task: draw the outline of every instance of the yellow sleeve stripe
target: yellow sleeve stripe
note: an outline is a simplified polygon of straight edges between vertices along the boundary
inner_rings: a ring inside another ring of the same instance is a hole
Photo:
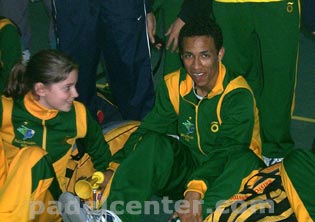
[[[2,96],[3,114],[2,112],[2,125],[1,127],[4,133],[5,132],[7,133],[2,135],[2,139],[5,141],[13,141],[15,135],[14,134],[14,130],[12,122],[12,118],[13,102],[12,98]]]
[[[305,207],[303,203],[293,185],[288,175],[282,162],[280,168],[280,174],[284,188],[287,194],[288,199],[293,210],[297,218],[297,221],[304,222],[313,222],[313,221]]]
[[[216,110],[219,123],[220,125],[222,122],[220,115],[220,112],[224,96],[226,95],[233,90],[239,88],[245,88],[247,89],[253,94],[251,89],[250,88],[248,84],[242,76],[239,76],[231,81],[227,86],[219,100],[217,107],[217,110]]]
[[[179,112],[179,84],[180,74],[180,70],[178,70],[165,76],[164,79],[165,82],[169,93],[169,97],[172,104],[176,113],[178,114]]]
[[[9,24],[14,25],[9,19],[1,19],[0,24],[0,29],[1,29],[5,26]]]
[[[239,88],[244,88],[249,90],[253,96],[253,99],[254,95],[250,87],[246,81],[243,76],[238,76],[238,77],[232,80],[227,86],[220,98],[218,102],[217,108],[216,111],[218,119],[219,124],[221,125],[222,123],[221,115],[220,115],[222,103],[225,96],[226,95],[233,90]],[[253,133],[251,141],[250,147],[253,151],[258,157],[262,158],[260,131],[260,127],[258,110],[256,106],[256,103],[255,98],[254,100],[254,104],[255,120]]]

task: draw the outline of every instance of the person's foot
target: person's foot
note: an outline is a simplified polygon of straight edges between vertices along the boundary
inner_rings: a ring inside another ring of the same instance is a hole
[[[92,220],[87,222],[122,222],[118,216],[112,212],[108,210],[103,209],[99,209],[101,210],[91,211]]]
[[[263,156],[264,164],[265,162],[266,166],[270,166],[280,162],[284,159],[282,158],[271,158]]]
[[[117,215],[110,211],[105,209],[93,210],[86,204],[82,201],[81,201],[79,197],[69,192],[65,192],[60,195],[58,203],[58,209],[62,217],[63,221],[64,222],[122,222],[120,218]]]

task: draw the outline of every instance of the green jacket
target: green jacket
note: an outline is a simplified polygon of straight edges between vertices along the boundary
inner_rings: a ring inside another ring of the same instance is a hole
[[[15,64],[22,59],[22,54],[20,40],[20,35],[17,28],[10,20],[6,18],[0,17],[0,60],[2,64],[1,66],[0,64],[0,94],[2,94],[3,90],[6,85],[10,71],[14,65]]]
[[[256,108],[254,96],[244,78],[240,76],[236,77],[225,69],[224,65],[220,63],[220,68],[217,83],[211,92],[203,100],[198,100],[193,91],[193,82],[189,75],[183,70],[179,70],[175,72],[165,76],[158,89],[156,101],[153,110],[145,117],[137,131],[133,134],[127,142],[122,154],[115,156],[115,161],[120,162],[129,151],[133,149],[134,145],[146,131],[152,131],[163,134],[171,134],[179,136],[179,141],[187,146],[191,151],[194,159],[200,167],[192,176],[190,180],[202,180],[206,182],[210,182],[205,175],[212,176],[218,176],[223,169],[226,160],[236,154],[239,155],[243,152],[251,152],[250,148],[261,158],[261,143],[259,131],[259,127],[258,112]]]
[[[90,155],[93,163],[96,170],[104,171],[108,166],[111,155],[108,144],[106,143],[102,132],[99,126],[87,111],[83,104],[75,101],[72,109],[68,112],[63,112],[47,109],[40,105],[29,92],[24,98],[18,99],[14,99],[2,96],[0,106],[0,136],[2,139],[8,165],[20,149],[29,146],[37,146],[47,151],[49,157],[52,163],[61,187],[63,186],[63,179],[68,161],[75,145],[84,147],[85,151]]]

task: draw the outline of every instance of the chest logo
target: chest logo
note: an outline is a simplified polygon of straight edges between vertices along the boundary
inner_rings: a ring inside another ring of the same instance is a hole
[[[20,125],[22,126],[17,129],[18,131],[19,132],[24,136],[23,139],[24,140],[31,138],[34,136],[35,132],[33,129],[30,129],[23,125]]]
[[[211,122],[211,127],[210,128],[211,132],[216,133],[219,131],[219,126],[218,122],[214,121],[215,122]]]
[[[188,120],[186,120],[186,121],[182,123],[185,127],[187,130],[187,134],[192,134],[193,133],[195,129],[195,125]]]

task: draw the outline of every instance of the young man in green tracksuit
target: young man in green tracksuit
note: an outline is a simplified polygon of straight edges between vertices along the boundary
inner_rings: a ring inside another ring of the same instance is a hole
[[[151,195],[167,196],[174,200],[183,199],[188,202],[174,213],[174,217],[179,217],[182,222],[201,221],[208,213],[210,209],[214,209],[218,201],[227,199],[239,189],[242,179],[254,169],[259,168],[263,163],[260,157],[260,148],[259,125],[254,96],[243,77],[235,75],[225,68],[221,61],[224,55],[223,40],[220,28],[213,22],[209,20],[200,20],[185,25],[181,31],[179,41],[181,57],[185,68],[165,76],[159,88],[154,108],[145,118],[136,132],[131,135],[124,148],[117,154],[113,161],[120,164],[111,181],[106,187],[103,197],[108,199],[102,207],[114,210],[124,221],[131,222],[139,221],[137,213],[130,211],[130,203],[136,201],[141,204],[150,199]],[[179,135],[177,139],[169,135]]]
[[[300,2],[297,0],[213,0],[213,15],[218,23],[221,27],[225,40],[225,44],[226,51],[223,62],[230,69],[244,76],[254,91],[260,112],[262,139],[262,150],[267,164],[280,160],[290,151],[294,144],[290,132],[290,126],[296,76],[296,72],[299,28],[299,6]],[[182,4],[178,18],[183,24],[197,16],[207,16],[212,15],[212,1],[206,0],[185,1]],[[159,3],[159,7],[163,8],[168,3],[161,1],[154,1]],[[173,13],[166,13],[174,16],[174,7],[171,9],[164,9]],[[169,15],[167,20],[169,24],[171,19]],[[176,63],[171,61],[169,67]],[[173,23],[173,31],[175,26],[178,23]],[[172,58],[177,58],[170,52]],[[172,0],[168,4],[174,4]],[[313,7],[310,5],[309,10]],[[267,20],[266,14],[269,15]]]

